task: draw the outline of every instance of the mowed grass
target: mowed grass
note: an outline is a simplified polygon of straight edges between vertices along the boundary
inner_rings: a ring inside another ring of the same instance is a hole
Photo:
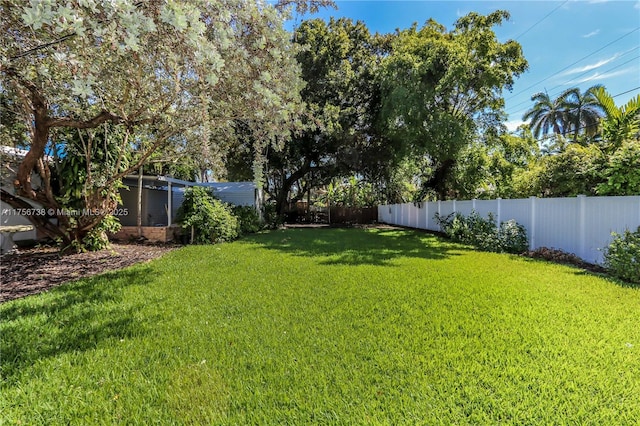
[[[636,424],[640,418],[640,290],[568,267],[511,256],[476,252],[420,232],[388,229],[292,229],[261,234],[227,245],[186,247],[150,263],[66,285],[48,293],[0,305],[1,372],[0,411],[4,424],[468,424]]]

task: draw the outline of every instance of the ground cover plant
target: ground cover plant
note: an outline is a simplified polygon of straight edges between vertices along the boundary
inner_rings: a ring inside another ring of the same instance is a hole
[[[47,293],[0,304],[0,339],[1,361],[0,411],[4,424],[445,424],[633,424],[640,416],[640,339],[640,290],[569,267],[516,256],[474,251],[419,231],[391,229],[290,229],[258,234],[228,244],[182,247],[154,261],[61,286]]]

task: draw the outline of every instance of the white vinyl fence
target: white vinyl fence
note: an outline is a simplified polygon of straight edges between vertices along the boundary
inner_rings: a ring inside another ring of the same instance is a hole
[[[576,255],[588,262],[601,263],[603,259],[602,249],[610,244],[612,231],[620,233],[627,229],[634,231],[640,226],[640,196],[598,197],[579,196],[571,198],[541,198],[452,201],[445,201],[384,205],[378,206],[378,220],[384,223],[435,231],[441,231],[434,217],[436,213],[445,216],[451,213],[458,212],[466,216],[473,211],[486,218],[491,211],[499,223],[513,219],[526,228],[531,250],[541,247],[557,248]]]

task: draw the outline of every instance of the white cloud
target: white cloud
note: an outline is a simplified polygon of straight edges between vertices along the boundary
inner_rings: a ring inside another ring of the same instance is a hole
[[[576,84],[587,82],[595,80],[601,80],[626,74],[633,72],[637,72],[636,67],[631,67],[625,69],[613,72],[605,73],[600,73],[596,72],[590,76],[584,78],[579,80],[575,81]]]
[[[611,62],[619,57],[621,54],[617,53],[612,56],[612,57],[598,61],[598,62],[580,67],[574,68],[564,72],[562,75],[568,75],[580,73],[592,70],[600,67],[606,64]]]
[[[599,34],[600,30],[601,29],[597,29],[589,33],[582,36],[584,38],[589,38],[598,34]]]
[[[511,132],[515,131],[521,125],[525,123],[524,121],[518,120],[510,120],[505,123],[506,128]]]

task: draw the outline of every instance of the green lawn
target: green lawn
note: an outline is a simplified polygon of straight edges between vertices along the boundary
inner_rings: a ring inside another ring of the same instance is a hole
[[[150,263],[65,285],[49,293],[0,305],[1,373],[0,412],[5,424],[390,424],[636,424],[640,418],[640,290],[567,267],[512,256],[475,252],[423,233],[404,230],[294,229],[263,234],[230,244],[186,247]]]

